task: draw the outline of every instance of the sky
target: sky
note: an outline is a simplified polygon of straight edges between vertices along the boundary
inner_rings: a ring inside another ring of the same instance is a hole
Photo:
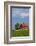
[[[27,23],[29,23],[29,9],[27,8],[12,8],[12,27],[14,28],[16,27],[14,27],[17,22],[20,23],[24,23],[22,22]]]

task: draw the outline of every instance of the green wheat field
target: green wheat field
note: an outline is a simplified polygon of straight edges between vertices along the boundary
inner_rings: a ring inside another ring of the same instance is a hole
[[[14,31],[11,32],[11,36],[16,37],[25,36],[29,36],[29,30],[25,30],[27,29],[23,30],[25,29],[20,30],[22,29]]]

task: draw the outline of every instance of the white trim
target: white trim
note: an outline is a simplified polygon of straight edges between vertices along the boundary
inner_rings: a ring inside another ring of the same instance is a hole
[[[23,41],[28,40],[33,40],[33,6],[31,5],[22,5],[20,4],[21,5],[17,4],[12,4],[8,5],[8,22],[9,20],[8,24],[9,32],[8,30],[9,34],[8,32],[9,37],[9,41],[14,41],[25,40]],[[31,8],[29,11],[31,10],[31,13],[29,13],[29,27],[30,31],[29,29],[30,33],[30,36],[26,37],[14,37],[10,38],[10,6],[28,6],[29,7],[30,6]],[[30,14],[31,14],[31,15],[30,16]]]

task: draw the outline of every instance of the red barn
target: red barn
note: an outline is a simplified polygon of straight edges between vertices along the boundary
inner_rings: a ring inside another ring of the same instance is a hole
[[[22,29],[28,29],[29,28],[27,24],[21,24],[19,28]]]

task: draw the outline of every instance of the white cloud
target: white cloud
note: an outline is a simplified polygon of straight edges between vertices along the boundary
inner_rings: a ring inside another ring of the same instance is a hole
[[[12,16],[16,17],[17,16],[23,18],[29,16],[29,13],[16,13]]]
[[[20,17],[24,18],[25,17],[30,15],[27,13],[20,13]]]

